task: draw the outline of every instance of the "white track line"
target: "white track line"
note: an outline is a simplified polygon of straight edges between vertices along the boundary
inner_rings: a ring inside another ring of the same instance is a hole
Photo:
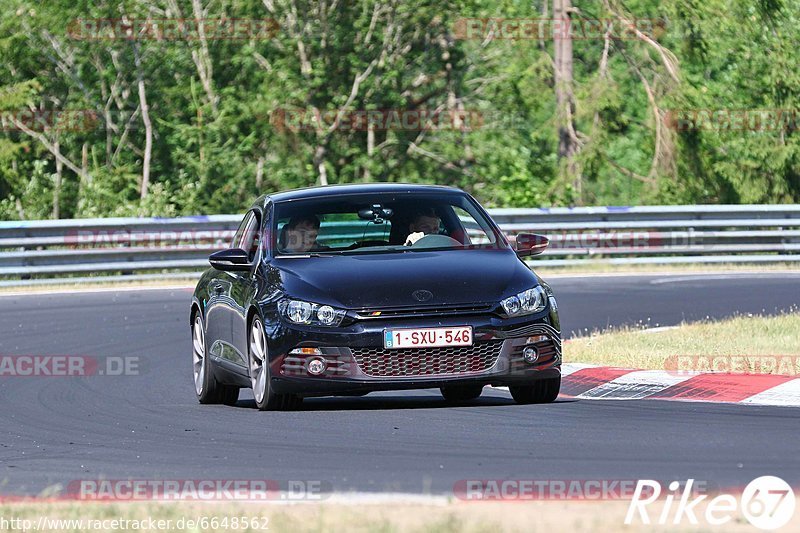
[[[750,270],[738,271],[713,270],[707,271],[680,270],[672,271],[615,272],[597,272],[548,274],[545,267],[536,268],[535,262],[532,265],[537,273],[541,273],[543,278],[547,280],[554,279],[582,279],[602,277],[608,278],[631,277],[653,277],[675,279],[683,278],[688,279],[696,278],[701,279],[706,279],[710,277],[728,276],[749,277],[769,277],[791,275],[796,276],[800,275],[800,270],[789,269],[785,270],[765,271]],[[670,283],[666,281],[656,281],[656,283]]]
[[[164,290],[192,290],[195,285],[166,285],[165,286],[153,285],[109,287],[98,287],[96,288],[90,287],[38,290],[34,290],[14,292],[4,292],[0,291],[0,298],[5,297],[38,296],[72,294],[122,292],[141,291]]]
[[[773,387],[739,402],[747,404],[760,405],[789,406],[800,406],[800,379],[795,379]]]
[[[661,391],[669,387],[690,379],[692,375],[672,373],[650,370],[643,370],[629,373],[576,396],[583,399],[641,399]]]
[[[323,496],[322,500],[308,502],[323,504],[329,503],[350,505],[373,504],[425,504],[429,505],[446,506],[453,500],[447,496],[404,493],[372,493],[356,492],[348,493],[334,493],[328,496]]]
[[[782,278],[789,277],[793,278],[797,277],[800,273],[793,271],[787,271],[783,272],[740,273],[712,274],[705,275],[699,274],[695,275],[671,276],[663,276],[659,279],[651,280],[650,284],[656,285],[661,284],[689,282],[715,280],[748,279],[768,279],[777,277]]]
[[[599,365],[588,364],[584,363],[563,363],[562,366],[562,378],[583,369],[587,368],[591,368],[599,366]]]

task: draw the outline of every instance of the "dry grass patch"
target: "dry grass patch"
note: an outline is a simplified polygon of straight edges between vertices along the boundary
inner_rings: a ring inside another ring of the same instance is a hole
[[[396,503],[369,504],[357,503],[305,503],[290,505],[230,503],[206,504],[171,503],[20,503],[0,505],[0,516],[6,519],[28,520],[34,525],[44,516],[49,522],[51,531],[88,531],[87,522],[82,529],[76,523],[55,529],[53,520],[63,519],[82,520],[159,520],[170,521],[151,528],[143,522],[138,530],[142,532],[191,531],[262,531],[296,533],[339,532],[355,533],[387,532],[481,533],[554,531],[595,532],[617,532],[623,530],[632,532],[709,531],[709,525],[691,526],[623,525],[629,502],[621,501],[543,501],[490,503],[453,501],[444,504],[404,503],[400,500]],[[752,531],[752,527],[741,517],[724,526],[725,531]],[[231,521],[234,516],[256,521],[256,527],[234,529]],[[184,527],[188,520],[205,520],[205,526],[179,529],[182,519]],[[659,514],[660,504],[654,503],[651,517],[656,521]],[[121,524],[117,531],[131,530],[131,524]],[[110,522],[99,531],[114,530]],[[792,524],[800,526],[800,517],[796,515]],[[227,528],[223,527],[223,520],[227,518]]]
[[[800,312],[795,312],[774,316],[741,316],[725,320],[681,324],[674,328],[660,328],[653,330],[629,328],[594,333],[572,339],[564,344],[564,362],[577,362],[629,368],[664,370],[678,356],[700,356],[730,358],[737,357],[740,362],[743,356],[749,371],[757,373],[777,373],[789,375],[800,375]],[[763,364],[767,357],[779,356],[774,372],[758,372],[761,368],[770,369]]]

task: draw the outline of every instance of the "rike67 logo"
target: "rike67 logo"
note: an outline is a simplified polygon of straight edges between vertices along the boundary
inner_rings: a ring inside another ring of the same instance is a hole
[[[706,495],[693,494],[694,479],[688,479],[681,492],[681,484],[677,481],[670,483],[660,513],[656,513],[651,517],[648,507],[662,497],[662,485],[656,480],[639,480],[625,518],[625,524],[629,525],[639,520],[644,524],[682,524],[685,520],[694,525],[698,524],[698,517],[704,519],[707,524],[715,526],[723,525],[733,520],[738,510],[756,528],[764,530],[773,530],[784,526],[793,518],[796,504],[795,496],[791,486],[782,479],[774,476],[762,476],[751,481],[742,492],[740,501],[732,494],[720,494],[711,499]]]

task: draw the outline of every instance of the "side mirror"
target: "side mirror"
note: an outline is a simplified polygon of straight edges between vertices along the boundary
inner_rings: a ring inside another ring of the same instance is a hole
[[[541,235],[528,233],[521,233],[516,236],[515,250],[518,257],[526,257],[540,254],[549,246],[549,239],[546,237]]]
[[[236,271],[248,271],[252,268],[252,264],[249,259],[247,252],[239,248],[234,248],[213,253],[209,258],[210,265],[218,270],[231,272]]]

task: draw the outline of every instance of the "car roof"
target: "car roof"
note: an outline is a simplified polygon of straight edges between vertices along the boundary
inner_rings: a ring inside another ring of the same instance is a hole
[[[260,197],[254,205],[265,206],[267,202],[281,202],[330,196],[372,193],[413,193],[434,192],[465,193],[460,189],[455,187],[436,185],[392,183],[376,183],[372,184],[353,184],[333,185],[310,187],[290,190],[267,194]]]

